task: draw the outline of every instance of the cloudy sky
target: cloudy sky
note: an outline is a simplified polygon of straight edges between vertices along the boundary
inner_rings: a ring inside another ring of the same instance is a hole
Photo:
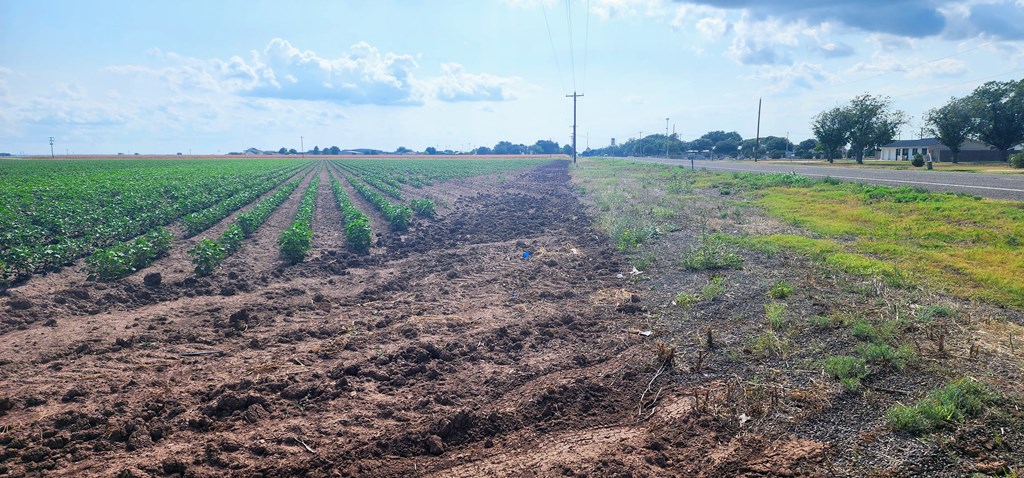
[[[189,1],[59,1],[0,0],[0,152],[49,153],[47,138],[54,135],[58,153],[223,153],[254,147],[265,149],[306,146],[466,149],[503,140],[528,143],[541,139],[569,142],[573,111],[566,94],[579,91],[580,150],[666,129],[666,123],[687,140],[711,130],[735,130],[745,137],[754,137],[758,98],[763,98],[761,135],[790,136],[794,142],[810,137],[810,117],[863,92],[887,95],[915,120],[902,137],[916,136],[924,112],[987,81],[1024,78],[1024,0],[697,0],[533,0]]]

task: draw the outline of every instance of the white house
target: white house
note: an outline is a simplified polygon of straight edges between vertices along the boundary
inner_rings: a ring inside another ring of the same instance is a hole
[[[884,160],[912,160],[916,154],[920,154],[927,160],[929,155],[934,162],[952,162],[952,153],[950,149],[940,143],[937,138],[924,138],[913,140],[903,140],[892,142],[881,147],[878,158]],[[1000,152],[981,142],[967,140],[961,146],[959,161],[1001,161]]]

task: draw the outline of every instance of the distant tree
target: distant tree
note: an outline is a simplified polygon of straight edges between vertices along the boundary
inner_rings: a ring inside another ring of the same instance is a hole
[[[435,155],[437,154],[437,150],[436,148],[431,146],[432,147],[429,147],[425,148],[424,152],[429,155]]]
[[[850,148],[855,156],[857,164],[863,164],[863,159],[866,149],[874,150],[882,145],[892,142],[901,126],[910,121],[905,112],[891,108],[891,101],[888,97],[863,94],[854,98],[845,109],[848,123]]]
[[[951,150],[953,163],[958,163],[959,156],[962,145],[976,128],[977,121],[973,115],[968,101],[954,97],[944,106],[929,110],[924,117],[926,131],[937,138],[939,142]]]
[[[312,151],[313,156],[314,155],[320,155],[321,153],[321,151],[319,147],[317,146],[316,145]]]
[[[716,145],[712,140],[702,137],[689,142],[687,146],[689,150],[703,151],[712,149]]]
[[[732,140],[738,144],[744,140],[737,132],[711,131],[701,136],[702,139],[710,140],[712,143],[717,144],[723,141]]]
[[[278,150],[278,154],[284,155],[288,154],[288,150],[284,147],[283,147]]]
[[[398,154],[403,154],[413,151],[403,146],[401,146],[396,149],[395,153]]]
[[[556,154],[560,152],[560,147],[558,143],[553,141],[547,140],[538,140],[534,145],[530,147],[530,151],[534,154]]]
[[[722,140],[715,144],[714,149],[715,154],[719,156],[736,156],[741,141],[733,138],[728,138]]]
[[[570,157],[573,153],[573,150],[571,144],[567,144],[562,147],[561,152],[563,154],[569,155]]]
[[[341,150],[338,146],[333,146],[326,150],[327,154],[334,155],[339,155],[341,154]]]
[[[836,107],[819,113],[813,120],[811,126],[819,148],[829,163],[833,163],[837,154],[849,141],[850,120],[844,108]]]
[[[772,136],[768,136],[760,139],[761,144],[773,159],[778,159],[784,155],[787,150],[791,149],[792,145],[789,140],[783,137]]]
[[[291,155],[298,154],[298,151],[293,148],[290,148],[287,153]]]
[[[473,151],[473,154],[480,155],[488,155],[492,154],[492,152],[490,148],[485,146],[480,146]]]
[[[806,159],[811,157],[816,146],[818,142],[814,139],[807,139],[797,144],[795,151],[798,156]]]
[[[1014,146],[1024,141],[1024,80],[1016,81],[1011,80],[1004,82],[988,82],[975,89],[966,99],[977,122],[974,133],[977,139],[986,143],[1001,151],[1003,161],[1008,161],[1008,151]]]
[[[493,153],[501,155],[513,154],[513,145],[508,141],[501,141],[495,145],[493,149]]]

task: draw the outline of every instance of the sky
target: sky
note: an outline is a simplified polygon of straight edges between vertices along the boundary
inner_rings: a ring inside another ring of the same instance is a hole
[[[914,117],[900,137],[919,137],[924,113],[984,83],[1024,78],[1024,0],[692,0],[558,0],[164,1],[0,0],[0,153],[48,154],[52,135],[56,154],[213,154],[244,150],[313,147],[466,150],[504,140],[532,145],[538,138],[570,143],[574,104],[565,95],[578,92],[578,150],[670,129],[686,141],[713,130],[737,131],[746,139],[756,135],[758,100],[762,102],[760,135],[789,136],[794,143],[811,137],[812,116],[863,93],[890,96],[893,106]]]

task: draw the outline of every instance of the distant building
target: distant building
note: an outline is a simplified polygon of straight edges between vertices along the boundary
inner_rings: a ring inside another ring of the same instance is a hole
[[[934,162],[952,162],[952,151],[940,143],[937,138],[923,138],[923,139],[895,141],[881,147],[878,158],[882,160],[912,160],[916,154],[920,154],[926,159],[930,156]],[[962,143],[959,161],[967,162],[978,161],[1001,161],[1002,157],[1000,151],[994,149],[985,143],[969,140]]]

